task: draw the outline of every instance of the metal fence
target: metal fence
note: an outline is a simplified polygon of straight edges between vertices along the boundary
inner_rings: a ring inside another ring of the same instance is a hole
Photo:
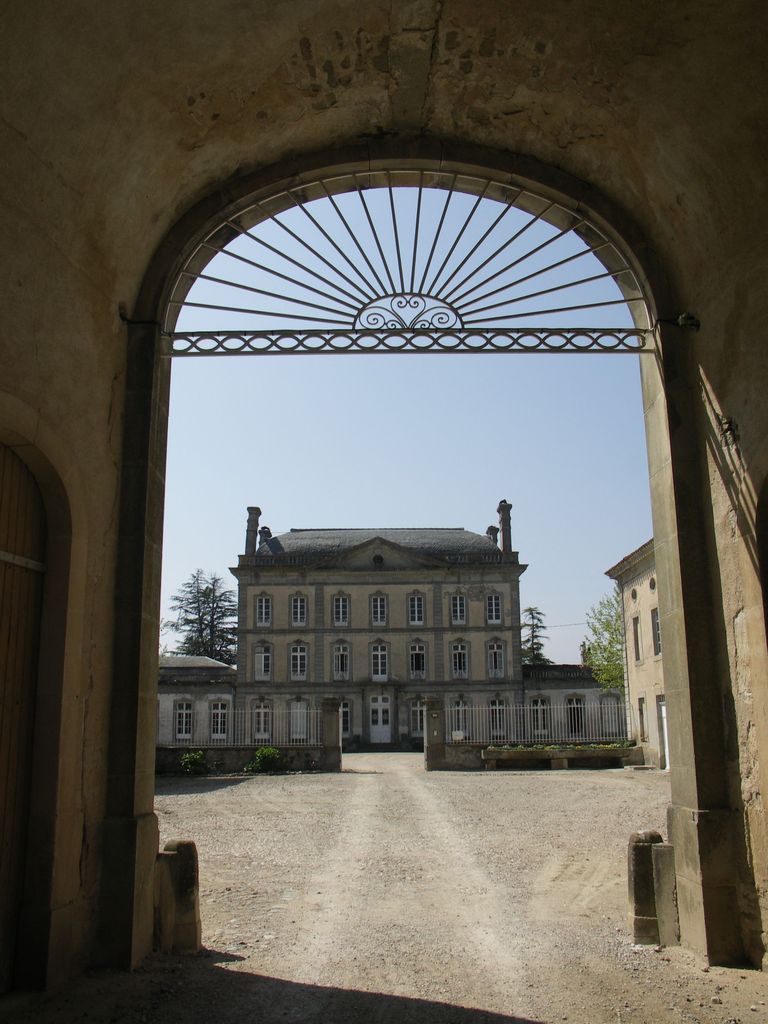
[[[504,705],[477,707],[466,705],[454,705],[446,708],[446,742],[453,744],[473,744],[478,745],[584,743],[618,742],[627,738],[626,712],[623,702],[612,700],[596,703],[575,700],[564,704],[541,703],[515,706]]]
[[[178,702],[175,706],[158,712],[157,733],[157,745],[164,747],[253,747],[264,746],[287,747],[318,746],[323,744],[322,710],[305,706],[288,709],[257,708],[251,709],[232,709],[229,705],[219,706],[213,705],[208,709],[201,711],[192,707],[186,702]]]

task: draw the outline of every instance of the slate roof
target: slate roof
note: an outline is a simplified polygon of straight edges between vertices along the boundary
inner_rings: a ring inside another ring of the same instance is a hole
[[[161,655],[159,658],[159,669],[230,669],[231,667],[220,661],[210,658],[202,656],[172,655]]]
[[[293,529],[289,532],[274,536],[260,545],[256,556],[273,556],[283,554],[305,558],[323,558],[338,555],[377,538],[424,555],[436,558],[471,560],[475,558],[485,560],[492,556],[501,557],[501,552],[488,536],[474,533],[461,528],[385,528],[381,529],[362,528],[358,529]]]

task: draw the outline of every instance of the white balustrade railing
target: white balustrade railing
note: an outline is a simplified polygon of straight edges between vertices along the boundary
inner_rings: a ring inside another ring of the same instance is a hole
[[[623,702],[608,700],[601,702],[577,702],[561,704],[542,703],[534,705],[472,706],[450,706],[445,709],[446,721],[446,742],[454,744],[496,745],[513,744],[604,743],[618,742],[627,739],[626,711]]]
[[[256,708],[252,709],[212,708],[201,710],[179,703],[173,707],[158,710],[157,745],[163,747],[253,747],[264,746],[287,747],[317,746],[323,743],[322,710],[308,707],[293,709]]]

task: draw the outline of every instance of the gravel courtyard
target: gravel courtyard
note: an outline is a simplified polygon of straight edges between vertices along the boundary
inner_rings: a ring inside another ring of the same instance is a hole
[[[342,775],[301,775],[240,779],[160,779],[156,804],[162,839],[193,838],[199,849],[204,952],[200,958],[154,957],[135,975],[95,974],[66,993],[19,1005],[14,1021],[248,1022],[482,1024],[571,1021],[580,1024],[655,1024],[666,1021],[711,1024],[768,1020],[768,976],[751,971],[711,969],[684,951],[632,947],[626,931],[626,841],[631,830],[664,826],[669,780],[661,773],[620,771],[424,773],[420,754],[346,754]]]

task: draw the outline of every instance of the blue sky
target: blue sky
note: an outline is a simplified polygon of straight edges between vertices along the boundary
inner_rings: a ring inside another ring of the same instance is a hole
[[[556,661],[576,661],[585,626],[562,628],[561,624],[584,622],[586,612],[611,586],[603,571],[652,535],[637,355],[370,355],[366,354],[187,358],[174,360],[168,456],[162,616],[169,617],[168,598],[197,566],[234,580],[227,572],[243,549],[247,504],[260,505],[263,523],[278,533],[294,527],[461,526],[480,533],[497,522],[496,507],[502,497],[512,502],[513,544],[529,567],[522,578],[521,601],[542,608],[550,628],[546,654]]]

